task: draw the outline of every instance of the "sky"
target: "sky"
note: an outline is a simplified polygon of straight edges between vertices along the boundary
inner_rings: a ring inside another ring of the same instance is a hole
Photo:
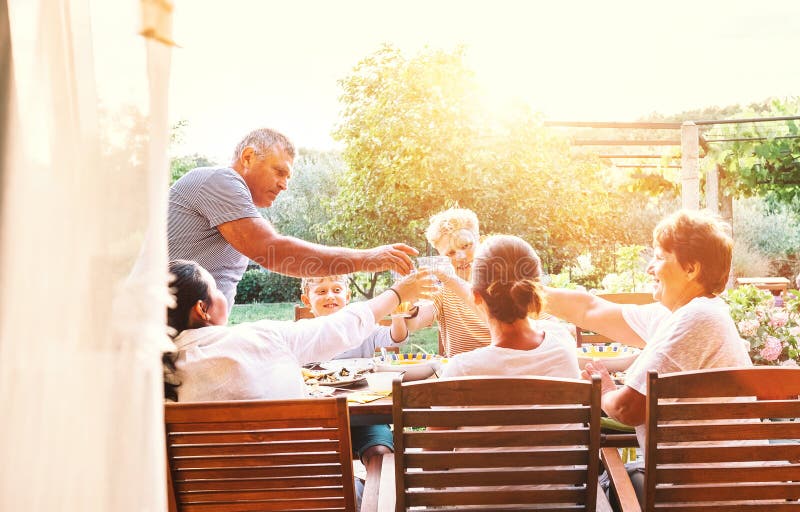
[[[769,96],[800,95],[800,71],[792,58],[800,44],[800,0],[736,0],[608,1],[416,0],[393,1],[369,0],[175,0],[174,39],[180,47],[173,51],[169,100],[171,121],[186,120],[184,142],[172,151],[181,154],[200,153],[225,163],[238,140],[251,129],[268,125],[285,133],[300,147],[323,149],[339,147],[330,134],[340,114],[338,81],[346,76],[360,60],[389,42],[411,57],[425,46],[449,50],[463,44],[468,62],[488,94],[500,99],[519,98],[551,120],[629,121],[653,112],[668,114],[696,108],[762,101]]]

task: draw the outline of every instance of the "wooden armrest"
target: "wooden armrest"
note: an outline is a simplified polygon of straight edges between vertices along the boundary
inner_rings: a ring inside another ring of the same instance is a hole
[[[641,510],[634,488],[628,475],[617,448],[601,448],[601,459],[610,479],[611,485],[619,500],[620,507],[623,512],[632,511],[640,512]]]
[[[372,457],[370,467],[367,468],[367,477],[362,498],[361,512],[368,512],[389,511],[395,509],[395,486],[394,463],[394,454],[390,453],[379,457]]]
[[[618,448],[635,447],[639,446],[636,434],[607,434],[603,433],[601,436],[601,447],[611,447]]]

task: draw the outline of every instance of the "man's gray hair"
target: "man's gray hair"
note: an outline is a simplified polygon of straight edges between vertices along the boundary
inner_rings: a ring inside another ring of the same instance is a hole
[[[291,141],[284,135],[277,131],[269,128],[260,128],[252,131],[241,140],[236,147],[233,158],[232,163],[236,163],[238,161],[246,147],[252,147],[258,156],[262,157],[268,153],[270,149],[277,147],[283,150],[294,160],[295,154],[295,148]]]

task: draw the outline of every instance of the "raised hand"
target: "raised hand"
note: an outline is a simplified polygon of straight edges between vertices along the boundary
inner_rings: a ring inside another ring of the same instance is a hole
[[[415,268],[410,256],[415,256],[419,254],[417,250],[405,244],[399,243],[393,244],[380,246],[372,249],[368,249],[361,270],[371,272],[377,272],[385,270],[393,270],[402,275],[408,275]]]
[[[407,276],[395,282],[392,286],[402,299],[403,302],[413,302],[419,299],[429,298],[438,290],[435,277],[429,269],[421,269],[415,273]]]

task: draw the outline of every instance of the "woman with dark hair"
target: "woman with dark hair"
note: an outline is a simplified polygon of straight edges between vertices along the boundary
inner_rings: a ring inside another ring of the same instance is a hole
[[[580,378],[575,348],[575,341],[565,325],[554,321],[537,319],[543,307],[543,292],[539,280],[541,273],[540,259],[531,246],[519,237],[507,235],[495,235],[487,238],[477,250],[472,266],[471,285],[472,300],[478,312],[486,321],[491,337],[491,345],[453,356],[443,370],[443,377],[507,375],[534,375],[571,378]],[[463,282],[440,274],[446,285],[458,287]]]
[[[359,346],[368,335],[377,328],[376,322],[392,311],[400,303],[426,297],[436,290],[435,280],[429,271],[423,270],[399,280],[381,294],[365,302],[352,303],[333,314],[300,322],[265,320],[227,326],[228,310],[226,298],[218,289],[212,276],[195,261],[173,260],[169,265],[176,302],[168,310],[168,324],[172,331],[176,352],[164,355],[165,373],[165,393],[168,398],[179,402],[261,399],[292,399],[308,397],[300,365],[308,362],[330,360],[340,353]],[[370,472],[376,468],[382,454],[390,452],[393,446],[390,431],[372,426],[351,428],[353,450]],[[361,487],[357,487],[357,496],[360,502]]]
[[[329,360],[341,352],[355,347],[376,328],[376,322],[388,314],[402,301],[413,301],[436,290],[434,278],[429,272],[423,271],[407,276],[379,295],[365,302],[352,303],[333,315],[300,322],[264,320],[227,326],[227,302],[209,273],[196,262],[184,260],[173,260],[169,267],[174,279],[172,283],[176,303],[168,311],[168,325],[173,331],[176,352],[168,355],[168,366],[174,366],[174,374],[168,376],[177,401],[199,401],[257,399],[287,399],[307,396],[300,366],[308,362]]]

